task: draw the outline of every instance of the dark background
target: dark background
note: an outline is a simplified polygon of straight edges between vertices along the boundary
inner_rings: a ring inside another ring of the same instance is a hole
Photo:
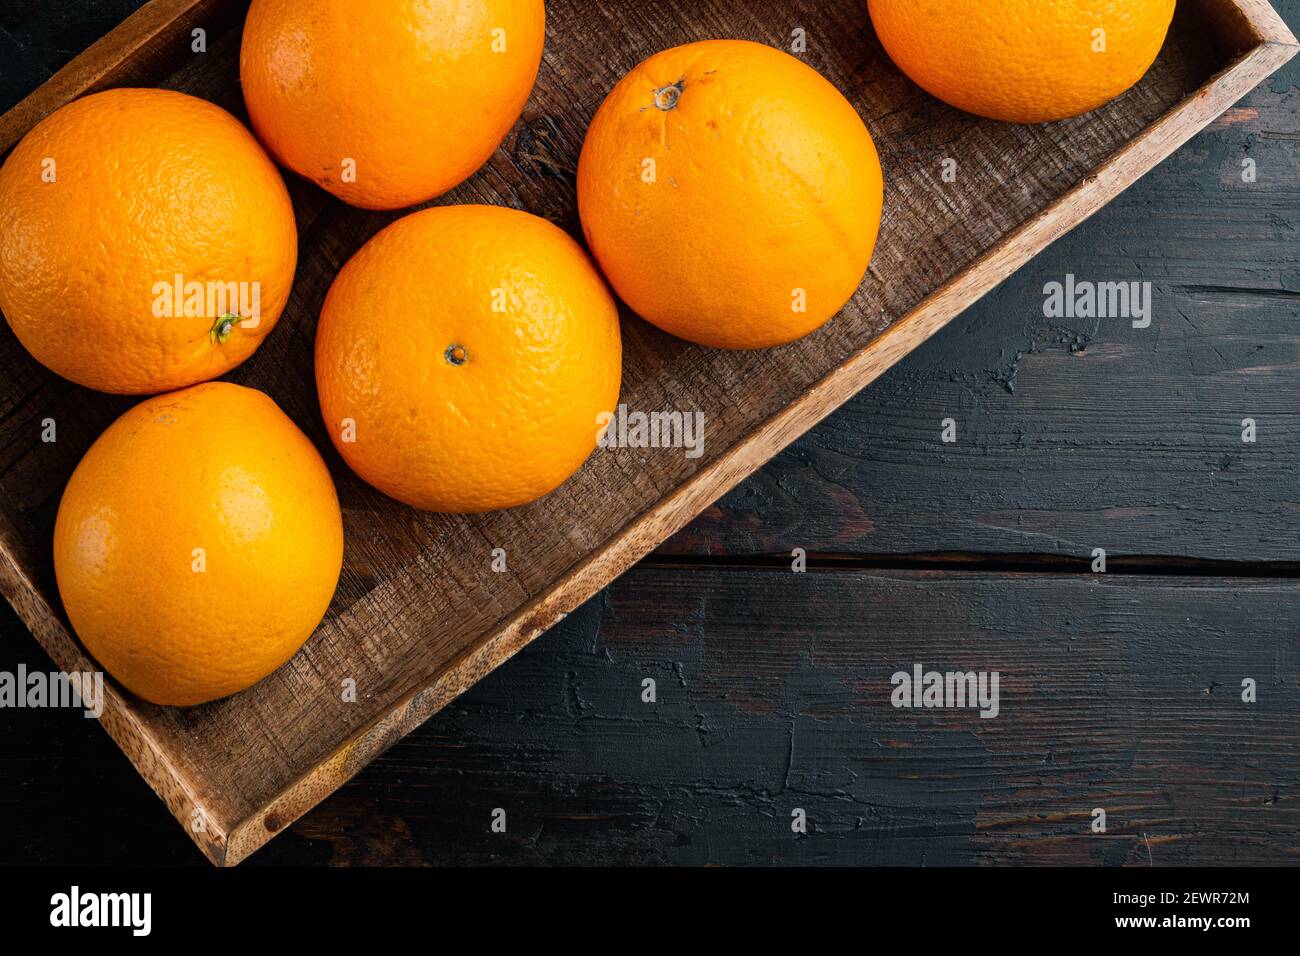
[[[245,864],[569,863],[1222,864],[1297,863],[1300,849],[1300,60],[1294,61],[1082,228],[1051,248],[634,569],[378,760]],[[207,863],[100,728],[71,711],[0,710],[0,863]],[[8,108],[140,4],[135,0],[5,0],[0,5],[0,110]],[[1094,281],[1151,280],[1156,293],[1152,328],[1137,331],[1125,320],[1044,320],[1042,286],[1069,273]],[[1002,714],[892,709],[890,675],[915,663],[941,670],[999,670]],[[6,604],[0,601],[0,669],[50,666]],[[1300,24],[1300,0],[1274,0],[1294,31]],[[808,573],[790,573],[793,547],[810,553]],[[1087,569],[1095,547],[1108,550],[1107,574]],[[942,419],[958,421],[958,442],[939,442]],[[495,807],[508,811],[507,834],[489,832]],[[790,832],[793,809],[807,811],[807,835]],[[641,703],[643,678],[657,681],[657,704]],[[1258,182],[1241,182],[1242,159],[1257,161]],[[1107,810],[1107,833],[1089,831],[1096,807]],[[1257,421],[1258,441],[1242,443],[1242,418]],[[1242,679],[1257,681],[1258,702],[1241,701]]]

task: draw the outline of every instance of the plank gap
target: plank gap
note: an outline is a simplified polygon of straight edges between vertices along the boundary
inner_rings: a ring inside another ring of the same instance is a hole
[[[1011,573],[1092,574],[1092,556],[1075,556],[1047,553],[992,553],[946,551],[890,554],[871,554],[836,552],[807,552],[807,571],[928,570],[957,573]],[[1106,554],[1106,574],[1157,576],[1197,576],[1235,578],[1300,578],[1300,561],[1227,560],[1152,554]],[[665,569],[694,568],[789,571],[793,558],[785,554],[712,555],[704,554],[655,554],[643,560],[639,567]]]

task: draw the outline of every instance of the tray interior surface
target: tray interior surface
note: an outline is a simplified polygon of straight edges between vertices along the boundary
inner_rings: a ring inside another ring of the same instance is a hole
[[[611,86],[646,54],[697,38],[738,37],[787,47],[793,28],[807,31],[806,60],[838,86],[868,121],[886,172],[885,222],[870,273],[850,305],[821,331],[785,349],[750,353],[711,352],[671,338],[624,310],[624,401],[631,410],[703,411],[706,417],[705,455],[692,461],[679,449],[599,450],[579,475],[547,499],[520,510],[469,517],[417,513],[368,488],[342,464],[326,436],[313,392],[312,349],[317,313],[337,268],[372,234],[397,216],[350,209],[286,173],[299,215],[301,260],[290,306],[260,351],[229,378],[268,391],[321,448],[334,473],[346,517],[346,560],[338,592],[320,630],[293,661],[247,693],[185,712],[124,700],[202,804],[228,825],[246,819],[410,691],[426,684],[680,485],[797,398],[935,290],[1048,205],[1225,65],[1230,51],[1215,50],[1195,4],[1183,3],[1161,57],[1145,79],[1116,103],[1084,118],[1034,128],[997,124],[956,112],[921,92],[896,70],[873,36],[862,1],[715,3],[549,0],[547,48],[536,89],[519,124],[481,172],[441,201],[513,205],[551,219],[579,237],[573,177],[586,124]],[[134,400],[102,395],[69,384],[39,367],[0,324],[0,542],[34,581],[39,599],[58,609],[49,544],[62,487],[88,445]],[[244,117],[236,67],[243,4],[211,2],[207,53],[170,50],[141,55],[103,85],[151,84],[179,89],[211,100]],[[496,546],[507,550],[508,572],[493,573],[490,559]],[[56,419],[58,441],[40,442],[41,422]],[[942,160],[958,161],[956,182],[941,181]],[[359,700],[343,702],[342,686],[355,679]]]

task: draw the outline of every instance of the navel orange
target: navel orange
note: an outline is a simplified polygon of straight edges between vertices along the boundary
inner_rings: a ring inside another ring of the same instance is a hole
[[[273,328],[287,300],[296,265],[297,243],[292,204],[278,171],[250,133],[229,113],[201,99],[165,90],[114,89],[76,100],[41,121],[16,147],[0,169],[0,307],[17,337],[38,361],[65,378],[100,391],[138,394],[171,390],[219,376],[246,359]]]
[[[332,480],[316,448],[265,393],[219,381],[146,400],[124,414],[93,444],[71,477],[61,500],[54,535],[54,567],[64,607],[79,639],[104,668],[133,693],[154,703],[185,706],[216,699],[252,685],[287,661],[312,633],[330,603],[340,572],[343,548],[341,515]]]
[[[615,291],[640,315],[671,333],[701,344],[736,349],[767,347],[791,342],[822,325],[853,296],[869,264],[881,219],[882,173],[874,144],[858,113],[823,76],[785,52],[746,41],[705,41],[666,50],[641,63],[615,86],[593,119],[580,156],[577,199],[588,244]]]
[[[899,68],[926,91],[949,104],[978,115],[1016,123],[1035,123],[1072,117],[1100,107],[1136,84],[1151,66],[1161,48],[1173,16],[1176,0],[868,0],[870,15],[880,41]]]
[[[268,148],[285,165],[349,203],[366,208],[395,209],[419,203],[444,193],[474,173],[500,144],[522,112],[537,75],[544,42],[544,0],[369,0],[361,5],[349,0],[253,0],[245,22],[240,59],[241,82],[252,125]]]
[[[390,496],[422,509],[450,512],[477,512],[521,505],[549,493],[576,471],[596,447],[601,414],[615,411],[621,379],[621,340],[616,305],[582,248],[557,226],[520,211],[488,206],[450,206],[427,209],[399,220],[376,235],[342,268],[327,296],[318,325],[315,364],[323,418],[339,452],[361,477]]]

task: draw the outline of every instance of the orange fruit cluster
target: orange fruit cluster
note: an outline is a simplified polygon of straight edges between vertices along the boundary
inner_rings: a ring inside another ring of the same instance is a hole
[[[30,354],[53,371],[90,389],[131,394],[165,393],[132,407],[92,445],[64,490],[54,533],[55,569],[67,616],[89,651],[130,690],[153,703],[191,706],[248,688],[293,655],[324,616],[342,570],[343,521],[331,476],[315,446],[262,392],[212,380],[246,360],[271,331],[289,298],[298,249],[292,203],[271,157],[345,202],[368,209],[400,209],[438,197],[486,164],[523,111],[541,64],[546,19],[542,0],[383,0],[367,6],[362,24],[351,0],[252,0],[242,40],[239,74],[254,135],[224,110],[188,95],[160,90],[115,89],[76,100],[35,125],[0,168],[0,310]],[[858,290],[876,244],[885,193],[880,158],[857,109],[798,57],[746,40],[717,40],[677,46],[649,58],[619,80],[589,124],[576,185],[582,230],[595,261],[563,230],[526,212],[485,206],[444,206],[410,214],[377,234],[340,270],[321,310],[314,369],[322,416],[338,454],[368,483],[415,508],[464,513],[525,505],[553,491],[585,463],[618,402],[623,358],[615,293],[662,330],[704,346],[734,349],[777,347],[809,334],[833,317]],[[869,0],[870,14],[884,47],[918,84],[953,105],[1001,119],[1033,123],[1092,109],[1136,83],[1161,46],[1175,0]]]

